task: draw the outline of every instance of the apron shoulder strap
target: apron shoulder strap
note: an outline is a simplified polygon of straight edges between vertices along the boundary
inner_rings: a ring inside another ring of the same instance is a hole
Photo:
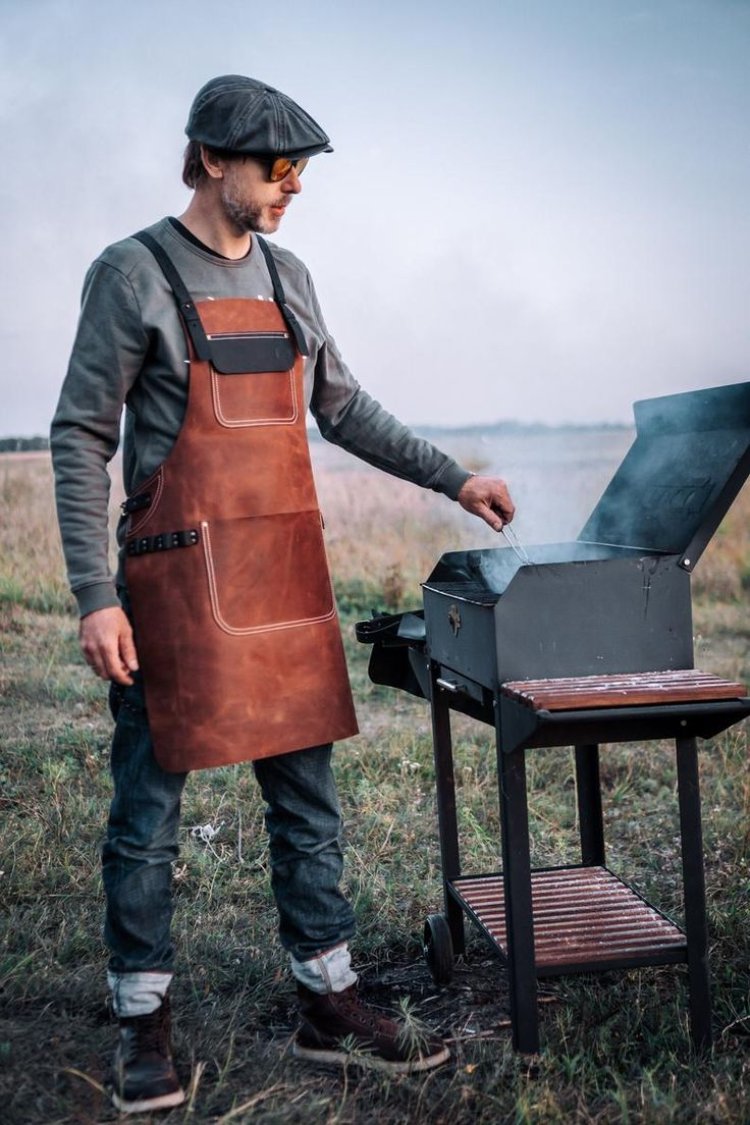
[[[159,242],[148,231],[140,231],[132,236],[146,247],[154,256],[175,296],[180,314],[184,322],[198,359],[204,361],[211,359],[210,346],[194,303],[180,275],[166,252]],[[265,259],[271,279],[275,299],[293,336],[300,355],[307,357],[309,353],[304,334],[297,318],[287,303],[284,291],[272,253],[264,240],[255,236]]]
[[[295,315],[287,303],[279,273],[271,251],[264,239],[256,235],[256,240],[263,254],[270,275],[274,293],[274,297],[281,310],[283,317],[294,337],[299,353],[303,356],[308,357],[309,353],[302,329]]]
[[[156,260],[175,296],[180,314],[199,360],[206,361],[211,357],[209,343],[193,301],[182,279],[165,250],[155,238],[146,231],[140,231],[132,236],[148,249]]]

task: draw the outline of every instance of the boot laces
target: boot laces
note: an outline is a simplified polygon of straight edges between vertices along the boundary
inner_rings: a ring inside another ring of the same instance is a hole
[[[385,1020],[372,1010],[363,1004],[354,990],[343,992],[345,993],[339,995],[339,1001],[341,1008],[348,1012],[354,1017],[374,1030],[378,1031]]]

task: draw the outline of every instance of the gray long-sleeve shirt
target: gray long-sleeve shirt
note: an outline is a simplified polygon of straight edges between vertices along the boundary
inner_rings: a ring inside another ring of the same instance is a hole
[[[118,448],[122,413],[125,406],[123,468],[125,489],[130,494],[167,457],[182,424],[187,398],[188,352],[174,297],[151,253],[138,241],[128,238],[107,248],[91,267],[85,279],[78,331],[50,433],[58,513],[70,584],[82,615],[119,603],[108,562],[109,462]],[[302,326],[310,353],[304,364],[305,399],[324,437],[387,472],[455,498],[469,474],[452,459],[402,425],[363,390],[349,371],[326,327],[308,270],[291,252],[271,246],[288,302]],[[272,283],[263,257],[255,243],[249,256],[237,261],[221,258],[185,236],[169,219],[163,219],[148,230],[165,248],[194,300],[240,297],[273,297]]]

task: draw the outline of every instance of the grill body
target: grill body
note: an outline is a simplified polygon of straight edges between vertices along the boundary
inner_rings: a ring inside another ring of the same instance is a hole
[[[533,548],[533,565],[521,566],[509,547],[443,556],[439,569],[422,587],[429,656],[440,664],[491,690],[506,680],[689,668],[693,666],[692,619],[689,576],[675,555],[662,555],[573,543]],[[489,588],[501,571],[511,571],[501,594]],[[461,574],[463,570],[474,572],[469,581]]]

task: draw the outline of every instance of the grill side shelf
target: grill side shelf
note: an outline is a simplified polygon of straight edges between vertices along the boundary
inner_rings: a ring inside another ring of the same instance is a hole
[[[615,675],[606,675],[505,682],[501,688],[502,694],[536,710],[569,710],[642,705],[741,699],[747,695],[746,685],[694,669],[686,669]]]
[[[605,867],[574,867],[534,870],[531,874],[536,974],[542,976],[679,962],[686,961],[687,949],[685,934],[671,919],[643,899],[635,890]],[[505,960],[507,956],[504,883],[502,872],[489,875],[460,877],[449,882],[449,890]]]

